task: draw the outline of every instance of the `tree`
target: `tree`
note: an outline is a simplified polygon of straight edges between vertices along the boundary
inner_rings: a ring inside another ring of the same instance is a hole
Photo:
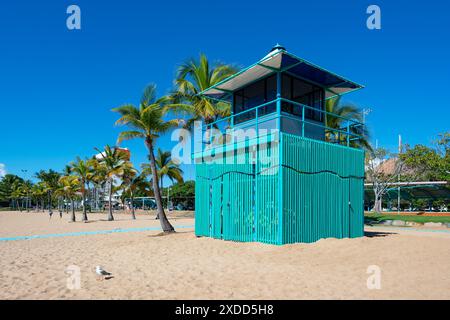
[[[163,189],[163,180],[166,175],[172,183],[175,179],[179,183],[183,183],[183,176],[182,178],[183,171],[179,168],[179,164],[175,163],[171,158],[171,152],[168,151],[164,152],[159,148],[158,149],[157,154],[155,159],[159,182],[160,180],[160,188]],[[151,174],[151,168],[149,164],[142,164],[143,173],[147,174],[147,175]]]
[[[45,188],[45,190],[47,197],[47,201],[49,213],[52,213],[52,203],[53,195],[54,191],[58,188],[58,181],[61,176],[59,173],[51,169],[47,171],[43,170],[42,170],[37,173],[36,172],[36,177],[41,180]]]
[[[75,209],[75,199],[81,192],[81,188],[82,184],[77,176],[70,175],[68,176],[64,176],[59,179],[58,188],[56,192],[57,195],[60,195],[70,200],[71,204],[71,215],[70,222],[76,222]]]
[[[134,202],[134,198],[137,192],[141,191],[145,191],[147,184],[145,179],[145,175],[141,174],[138,174],[138,171],[132,167],[126,167],[123,174],[122,179],[121,189],[123,190],[123,198],[130,196],[132,220],[136,219],[135,213]]]
[[[15,207],[19,209],[20,212],[22,212],[22,208],[19,201],[24,195],[23,191],[21,187],[23,182],[19,180],[15,180],[12,186],[12,190],[10,196],[13,201],[14,203],[15,201]]]
[[[9,201],[11,207],[15,207],[15,202],[13,201],[12,194],[14,188],[17,183],[21,184],[22,182],[23,184],[23,179],[16,175],[10,174],[6,174],[5,176],[1,178],[0,183],[0,200],[3,201]]]
[[[167,233],[174,232],[174,229],[166,217],[163,207],[161,193],[159,185],[154,150],[156,141],[158,137],[166,132],[170,129],[178,126],[181,121],[177,119],[165,120],[165,118],[172,109],[172,106],[165,103],[168,100],[164,98],[156,99],[156,85],[150,85],[145,89],[139,108],[132,105],[125,105],[112,110],[118,113],[122,116],[116,121],[116,125],[125,125],[133,130],[121,132],[118,138],[118,144],[125,140],[138,138],[143,139],[148,151],[148,157],[150,162],[150,166],[153,178],[153,188],[162,230]]]
[[[131,164],[124,166],[123,174],[121,178],[122,178],[122,183],[120,187],[123,191],[123,196],[129,195],[131,199],[131,218],[136,221],[136,216],[134,210],[134,196],[136,189],[140,187],[142,182],[142,177],[138,173],[138,171]]]
[[[81,187],[82,199],[83,210],[82,221],[88,221],[87,212],[87,207],[86,205],[87,201],[86,197],[87,183],[90,181],[93,174],[91,164],[89,160],[83,160],[79,157],[77,157],[76,161],[70,164],[72,173],[79,177],[80,187]]]
[[[114,221],[113,213],[112,202],[112,197],[114,190],[114,178],[123,176],[125,168],[129,166],[128,159],[128,154],[122,150],[118,148],[111,148],[108,144],[102,152],[98,148],[94,148],[100,153],[100,158],[99,163],[102,165],[109,188],[108,198],[109,210],[108,221]]]
[[[31,195],[36,204],[36,211],[39,212],[39,203],[41,203],[41,207],[43,212],[45,209],[44,203],[46,194],[47,193],[45,184],[43,182],[39,182],[35,184],[34,184],[31,191]]]
[[[325,106],[325,110],[328,114],[325,114],[326,140],[332,142],[338,142],[345,145],[347,138],[347,134],[331,130],[334,129],[341,130],[347,132],[347,119],[359,122],[362,122],[362,111],[356,106],[349,104],[341,104],[341,97],[338,97],[327,100]],[[363,137],[356,140],[350,140],[350,146],[364,148],[369,151],[373,150],[369,142],[369,132],[365,126],[359,126],[355,125],[350,122],[350,133],[360,135]],[[356,138],[350,135],[350,139]]]
[[[30,207],[30,195],[32,190],[33,184],[30,180],[26,180],[28,181],[23,181],[23,182],[20,186],[22,193],[26,200],[25,201],[25,209],[28,213],[29,211]]]
[[[217,120],[218,118],[230,115],[230,105],[222,102],[215,102],[203,96],[200,96],[199,93],[218,83],[237,72],[237,68],[233,66],[219,63],[217,63],[211,67],[207,57],[202,53],[199,60],[194,59],[190,59],[181,64],[178,69],[175,82],[176,90],[172,95],[175,103],[180,103],[187,106],[186,110],[192,114],[192,118],[186,123],[186,127],[191,127],[194,121],[203,120],[207,125]]]
[[[433,146],[429,147],[421,144],[411,147],[407,145],[406,150],[401,156],[401,158],[409,172],[415,176],[415,179],[419,179],[425,181],[450,181],[450,133],[439,134],[439,138],[433,142]]]
[[[375,198],[375,204],[373,210],[377,212],[382,212],[382,197],[397,179],[403,168],[403,162],[398,157],[384,149],[378,148],[366,154],[366,179],[372,184]]]
[[[98,198],[103,198],[104,200],[104,194],[103,192],[107,183],[106,173],[106,169],[104,165],[99,160],[94,157],[92,160],[92,170],[93,170],[91,179],[94,186],[95,199],[97,210],[99,207],[98,202]]]

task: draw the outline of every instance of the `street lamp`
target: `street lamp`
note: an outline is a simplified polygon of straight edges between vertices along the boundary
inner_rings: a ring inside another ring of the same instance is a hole
[[[363,120],[363,124],[365,124],[365,122],[366,116],[370,114],[373,110],[370,108],[365,108],[362,110]]]

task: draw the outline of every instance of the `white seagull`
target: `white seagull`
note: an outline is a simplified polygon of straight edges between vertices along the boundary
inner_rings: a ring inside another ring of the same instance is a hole
[[[95,271],[97,275],[98,276],[102,278],[100,279],[104,279],[111,276],[112,274],[103,269],[101,266],[96,266],[96,270]]]

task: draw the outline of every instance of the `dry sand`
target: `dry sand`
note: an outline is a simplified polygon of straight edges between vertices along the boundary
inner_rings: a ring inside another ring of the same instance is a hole
[[[158,231],[119,233],[12,241],[0,241],[0,299],[291,299],[450,299],[450,233],[430,233],[384,228],[368,228],[366,237],[358,239],[325,239],[313,244],[303,244],[276,246],[253,243],[236,243],[195,237],[192,229],[179,229],[178,233],[167,236],[158,236]],[[100,221],[107,216],[103,214],[90,215],[91,223],[68,223],[66,214],[61,221],[55,214],[50,222],[46,213],[19,213],[1,212],[0,217],[0,238],[18,236],[159,226],[159,222],[148,215],[139,215],[137,221],[130,220],[128,215],[120,214],[114,222]],[[78,265],[81,271],[81,290],[68,290],[66,268],[70,265]],[[381,290],[371,290],[367,289],[367,267],[374,264],[381,268]],[[98,282],[93,271],[98,264],[114,274],[114,278]],[[194,225],[194,220],[179,215],[170,219],[175,226]]]

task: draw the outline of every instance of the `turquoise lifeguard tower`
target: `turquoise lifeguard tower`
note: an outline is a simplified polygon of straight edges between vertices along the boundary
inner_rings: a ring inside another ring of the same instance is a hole
[[[351,238],[363,236],[364,151],[356,147],[356,141],[362,138],[363,124],[355,120],[343,118],[325,111],[325,100],[360,89],[362,86],[287,52],[282,46],[277,45],[262,59],[201,93],[214,101],[231,104],[231,116],[203,126],[203,148],[194,152],[193,157],[196,164],[196,198],[195,235],[226,240],[249,242],[253,241],[279,245],[300,242],[314,242],[322,238]],[[341,128],[327,127],[333,117],[340,117]]]

